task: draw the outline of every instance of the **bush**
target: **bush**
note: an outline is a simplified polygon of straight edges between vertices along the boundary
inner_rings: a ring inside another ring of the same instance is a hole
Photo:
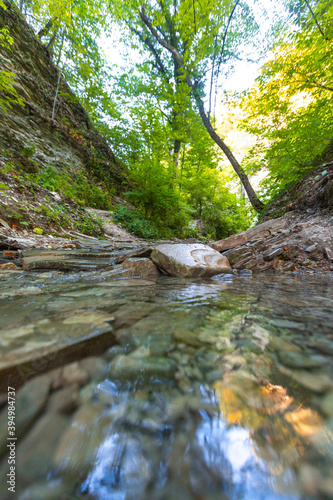
[[[92,208],[107,210],[111,209],[112,206],[110,196],[105,187],[104,189],[88,180],[83,172],[76,172],[72,175],[58,171],[55,167],[47,167],[37,173],[26,176],[33,182],[49,190],[58,192],[72,200]]]
[[[80,216],[75,223],[77,229],[82,233],[87,235],[96,237],[100,237],[104,235],[103,227],[103,223],[101,219],[90,214],[87,213]]]
[[[144,217],[138,210],[129,208],[127,207],[121,206],[116,208],[113,218],[115,222],[119,223],[127,230],[131,233],[139,237],[147,239],[159,239],[163,237],[160,231],[154,223],[144,218]]]

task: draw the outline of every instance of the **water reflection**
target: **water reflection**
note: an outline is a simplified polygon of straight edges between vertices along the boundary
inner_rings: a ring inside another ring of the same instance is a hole
[[[82,274],[68,276],[49,273],[31,273],[13,283],[1,282],[4,333],[0,337],[0,344],[4,354],[24,351],[29,344],[36,350],[59,337],[113,328],[119,342],[103,355],[110,364],[107,376],[80,389],[80,403],[60,436],[46,476],[38,480],[63,488],[59,498],[69,495],[76,498],[127,500],[254,499],[282,500],[329,498],[333,491],[331,472],[333,461],[333,354],[332,283],[329,278],[231,276],[209,280],[184,280],[160,278],[141,287],[132,280],[117,283]],[[23,484],[19,499],[37,498],[38,483],[33,491]]]

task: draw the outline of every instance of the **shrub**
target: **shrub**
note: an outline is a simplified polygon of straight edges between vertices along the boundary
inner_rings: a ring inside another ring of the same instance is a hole
[[[115,222],[119,223],[127,230],[131,233],[139,237],[147,239],[159,239],[163,237],[160,231],[154,223],[144,218],[144,217],[138,210],[129,208],[127,207],[121,206],[116,208],[113,218]]]

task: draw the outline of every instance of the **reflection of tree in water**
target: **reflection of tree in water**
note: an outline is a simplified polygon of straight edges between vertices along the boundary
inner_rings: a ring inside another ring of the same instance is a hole
[[[232,426],[236,425],[247,429],[253,445],[253,449],[259,460],[263,460],[270,474],[279,480],[282,485],[290,474],[290,470],[296,470],[303,463],[305,450],[309,456],[309,448],[323,430],[323,422],[318,413],[297,403],[293,397],[289,396],[287,390],[279,385],[268,384],[259,386],[248,384],[242,384],[242,378],[235,373],[233,377],[229,375],[228,381],[231,387],[222,382],[216,382],[215,389],[220,405],[223,418]],[[310,449],[312,453],[319,454],[315,449]]]

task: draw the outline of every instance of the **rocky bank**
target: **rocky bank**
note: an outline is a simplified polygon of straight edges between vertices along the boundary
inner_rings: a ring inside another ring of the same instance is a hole
[[[23,104],[12,104],[4,109],[0,107],[0,218],[5,219],[10,225],[22,222],[25,208],[20,201],[34,205],[34,200],[48,207],[50,200],[43,198],[50,193],[40,191],[31,181],[23,182],[18,174],[22,174],[23,180],[28,175],[44,171],[64,173],[73,178],[81,174],[96,182],[102,182],[116,195],[123,191],[126,181],[122,168],[116,160],[108,144],[93,127],[86,112],[64,79],[60,77],[60,87],[57,95],[57,89],[59,70],[52,61],[46,47],[39,41],[31,27],[27,24],[14,4],[5,1],[7,10],[0,9],[0,29],[6,27],[14,43],[9,47],[1,47],[0,58],[0,69],[13,74],[16,91]],[[13,200],[3,199],[3,184],[5,188],[18,189],[22,196],[30,191],[30,200],[18,200],[16,194],[12,193]],[[68,203],[59,197],[54,200],[51,194],[51,202],[60,205]],[[57,98],[54,119],[52,119],[52,112],[56,94]]]

